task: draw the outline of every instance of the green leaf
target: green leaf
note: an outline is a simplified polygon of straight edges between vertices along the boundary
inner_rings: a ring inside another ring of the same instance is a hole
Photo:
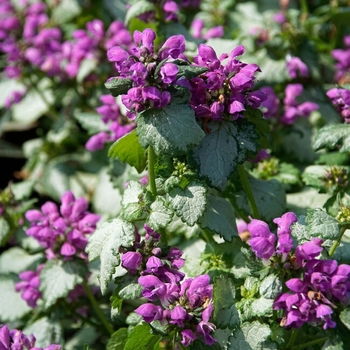
[[[102,118],[99,114],[95,113],[76,112],[75,114],[74,112],[74,117],[88,133],[90,135],[95,134],[101,131],[107,131],[109,130],[108,125],[103,122]]]
[[[125,350],[152,350],[157,349],[156,346],[161,340],[161,335],[156,335],[151,333],[151,328],[148,323],[143,323],[135,327],[130,333],[124,349]]]
[[[281,293],[282,289],[282,282],[280,277],[276,275],[272,274],[263,279],[259,288],[259,292],[262,297],[269,299],[273,299],[275,298]]]
[[[89,348],[89,344],[92,347],[100,336],[99,331],[93,327],[85,324],[76,332],[64,343],[65,347],[65,350],[74,350],[81,349],[81,345],[84,344],[84,349],[88,350]],[[56,342],[57,344],[61,344],[63,342]],[[37,334],[35,333],[33,332],[33,334]]]
[[[322,347],[321,350],[345,350],[344,345],[342,339],[338,336],[340,335],[336,335],[329,339],[328,339]]]
[[[109,157],[114,158],[118,157],[121,162],[126,162],[130,165],[136,168],[139,174],[145,169],[147,160],[146,152],[144,148],[140,144],[138,138],[136,134],[136,130],[132,131],[116,141],[109,149],[108,154]]]
[[[208,71],[208,68],[200,66],[186,65],[178,65],[179,71],[177,77],[179,78],[184,76],[185,77],[190,80],[191,79],[200,75]]]
[[[40,289],[44,303],[44,307],[47,308],[54,304],[58,298],[66,297],[68,293],[74,289],[76,285],[82,283],[84,280],[87,272],[87,266],[82,262],[75,260],[70,261],[52,260],[48,260],[40,274]]]
[[[143,212],[141,202],[141,197],[143,192],[143,188],[140,182],[132,180],[129,183],[125,191],[121,202],[122,208],[121,216],[124,220],[132,222],[132,221],[136,220],[142,216]]]
[[[136,282],[126,286],[122,289],[120,290],[119,294],[121,298],[126,299],[134,300],[139,298],[141,297],[142,287],[138,282]]]
[[[11,185],[11,189],[14,195],[16,200],[23,200],[29,197],[31,194],[33,190],[34,186],[34,181],[32,180],[25,180],[20,182],[19,182]]]
[[[63,334],[62,328],[59,322],[52,320],[47,317],[44,317],[37,320],[33,323],[26,326],[23,330],[23,334],[34,334],[36,339],[35,343],[35,347],[40,348],[48,347],[51,344],[62,344],[63,340]],[[70,348],[66,347],[64,348],[68,350]]]
[[[184,190],[179,187],[174,187],[168,195],[170,203],[170,207],[176,212],[176,215],[180,217],[187,225],[192,226],[199,221],[200,217],[203,215],[206,205],[206,189],[203,184],[197,181],[192,181]]]
[[[191,93],[190,93],[188,88],[178,85],[170,85],[167,89],[167,91],[169,91],[171,95],[171,104],[184,104],[188,103],[191,97]]]
[[[144,13],[151,11],[156,11],[156,9],[155,5],[145,0],[140,0],[136,2],[132,4],[132,5],[128,10],[126,14],[124,22],[127,26],[129,24],[130,20]]]
[[[249,152],[257,152],[257,141],[259,137],[255,130],[254,125],[245,120],[233,121],[211,122],[207,124],[210,131],[203,139],[199,145],[193,149],[193,157],[199,168],[199,174],[208,181],[210,185],[220,190],[224,190],[229,177],[235,170],[238,164],[243,163],[248,157]]]
[[[71,21],[77,16],[81,13],[82,9],[79,4],[79,1],[75,0],[62,0],[57,4],[53,2],[50,7],[50,9],[52,5],[52,15],[51,13],[53,23],[60,25],[67,22]]]
[[[275,299],[269,299],[262,297],[261,298],[255,299],[250,306],[252,311],[252,315],[254,315],[260,317],[264,316],[267,317],[272,316],[273,308],[272,308],[274,300]]]
[[[313,146],[314,150],[316,151],[326,147],[331,149],[336,148],[339,144],[339,152],[350,152],[350,124],[330,124],[332,125],[327,125],[320,129],[314,141]]]
[[[307,230],[305,223],[305,216],[302,216],[298,217],[298,222],[293,225],[292,226],[292,236],[296,241],[298,244],[299,245],[311,240],[311,238]]]
[[[0,304],[0,323],[13,322],[17,322],[21,318],[32,310],[21,297],[21,294],[15,291],[15,282],[19,282],[18,278],[13,277],[4,275],[0,275],[0,289],[1,293]]]
[[[100,257],[101,263],[99,280],[101,285],[101,290],[103,294],[106,292],[108,283],[120,262],[119,249],[121,246],[126,247],[131,247],[135,239],[134,234],[134,226],[129,222],[119,219],[114,219],[108,221],[101,225],[90,238],[86,250],[89,255],[89,260],[92,261]]]
[[[42,178],[39,184],[43,192],[51,197],[55,200],[59,201],[61,196],[68,190],[70,189],[70,176],[74,173],[75,169],[67,163],[63,163],[56,159],[53,159],[47,163],[43,170]]]
[[[162,197],[157,196],[154,202],[150,205],[151,212],[147,219],[147,224],[153,229],[157,231],[159,228],[163,228],[167,226],[172,220],[174,214],[172,210],[168,208],[168,207],[165,201]]]
[[[130,79],[118,77],[112,77],[107,80],[104,85],[108,89],[112,96],[116,97],[122,94],[126,94],[131,87],[132,87],[132,82],[134,82]]]
[[[114,332],[109,340],[106,349],[109,350],[115,350],[124,349],[125,345],[127,341],[128,335],[128,329],[126,328],[121,328]]]
[[[279,171],[277,175],[271,177],[271,179],[275,179],[284,185],[284,186],[287,191],[291,189],[291,185],[299,185],[301,184],[300,179],[300,172],[298,168],[297,168],[293,165],[288,163],[282,162],[279,167]]]
[[[26,270],[33,269],[35,268],[32,266],[39,262],[39,260],[43,257],[41,253],[30,255],[24,250],[18,247],[12,247],[1,253],[0,258],[0,272],[5,274],[9,273],[13,273],[18,274]]]
[[[319,165],[310,165],[304,169],[304,171],[302,175],[302,179],[304,183],[308,186],[315,187],[313,188],[319,189],[324,188],[325,184],[324,178],[327,170],[329,170],[329,166]]]
[[[124,192],[124,194],[121,203],[122,206],[127,206],[128,204],[135,203],[139,203],[140,197],[143,192],[143,188],[141,183],[137,181],[133,180],[130,180]]]
[[[338,238],[340,226],[338,221],[324,211],[320,209],[308,209],[306,219],[307,230],[310,236],[313,237],[322,238],[324,241],[328,239],[334,240]]]
[[[205,134],[196,121],[194,111],[187,105],[171,104],[162,109],[149,109],[137,115],[137,133],[139,137],[139,141],[144,148],[151,146],[154,148],[156,154],[162,153],[173,156],[185,154],[194,146],[200,143]]]
[[[211,345],[206,345],[203,339],[197,339],[187,347],[189,350],[221,350],[222,348],[217,342]]]
[[[102,168],[99,173],[97,179],[97,183],[94,190],[92,201],[94,212],[111,217],[115,216],[120,213],[121,207],[120,201],[121,203],[122,196],[120,192],[117,188],[114,188],[106,168]]]
[[[294,159],[300,163],[313,163],[317,159],[317,155],[312,148],[313,138],[314,140],[315,129],[310,123],[309,119],[304,118],[300,118],[289,128],[288,133],[285,133],[280,139],[280,144],[279,148],[284,151],[287,155],[289,160]],[[277,134],[275,137],[279,137]]]
[[[270,146],[269,139],[268,141],[268,136],[270,132],[270,125],[266,118],[263,117],[263,114],[261,110],[253,108],[248,106],[247,110],[244,113],[244,118],[248,120],[248,121],[256,126],[256,131],[259,135],[260,136],[259,143],[259,148],[269,148]]]
[[[47,112],[49,111],[49,105],[52,105],[54,100],[54,94],[51,88],[51,81],[49,78],[45,78],[35,83],[36,89],[30,89],[23,99],[19,103],[12,105],[12,116],[14,120],[22,123],[27,124],[32,123],[38,119]],[[44,96],[47,103],[43,100],[42,96]],[[39,89],[40,93],[36,91]]]
[[[25,86],[20,83],[19,80],[15,79],[6,78],[4,74],[2,74],[0,78],[0,108],[4,108],[6,100],[10,97],[13,92],[18,91],[23,91],[23,93],[26,89]],[[1,121],[0,124],[2,123]]]
[[[262,220],[269,221],[273,220],[274,218],[279,217],[285,212],[286,206],[286,197],[285,192],[282,185],[276,180],[270,180],[266,181],[257,179],[249,176],[249,181],[258,210]],[[250,216],[250,207],[245,193],[242,189],[234,195],[234,198],[238,207],[242,210],[246,211]]]
[[[350,308],[348,308],[344,310],[340,313],[340,319],[345,326],[350,330]]]
[[[95,71],[96,71],[97,67],[98,67],[99,61],[97,58],[84,58],[80,64],[76,79],[78,84],[81,84],[83,81],[87,76]]]
[[[239,325],[240,321],[238,312],[235,305],[235,286],[232,280],[226,276],[214,277],[214,314],[215,322],[218,327],[222,329],[228,328],[232,329]]]
[[[245,350],[257,350],[264,349],[263,344],[266,339],[270,336],[271,332],[270,328],[266,324],[262,324],[257,321],[255,321],[252,323],[245,322],[240,328],[234,331],[233,335],[229,338],[230,344],[229,350],[238,350],[236,349]]]
[[[233,237],[237,237],[238,235],[234,211],[231,204],[227,200],[223,198],[207,195],[207,205],[204,213],[199,222],[199,224],[203,229],[207,228],[212,231],[218,234],[226,240],[231,242]]]
[[[10,238],[11,230],[10,224],[8,222],[4,217],[0,217],[0,246],[1,246],[5,245],[8,239]]]
[[[113,303],[116,302],[116,307],[118,307],[119,302],[119,298],[123,299],[127,299],[134,300],[140,298],[142,290],[142,286],[138,282],[138,276],[126,274],[121,276],[116,277],[114,282],[116,286],[111,300]]]

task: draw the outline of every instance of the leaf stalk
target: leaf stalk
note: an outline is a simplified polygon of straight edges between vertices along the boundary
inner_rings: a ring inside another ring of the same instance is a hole
[[[248,178],[247,173],[243,165],[239,164],[238,167],[238,171],[243,188],[244,192],[246,193],[251,210],[254,218],[259,219],[260,217],[259,213],[253,194]]]
[[[108,333],[111,335],[115,332],[114,331],[112,327],[107,320],[100,307],[91,291],[89,287],[85,281],[84,280],[82,284],[84,289],[84,290],[94,310],[104,326]]]

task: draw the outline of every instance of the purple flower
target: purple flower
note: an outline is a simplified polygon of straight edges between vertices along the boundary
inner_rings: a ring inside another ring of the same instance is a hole
[[[265,86],[260,89],[267,97],[261,104],[261,108],[265,118],[269,119],[275,117],[276,117],[277,114],[279,109],[279,105],[280,103],[278,98],[273,88],[269,86]]]
[[[158,108],[162,108],[166,107],[169,103],[171,99],[171,94],[167,91],[163,91],[161,92],[158,88],[151,86],[147,87],[145,87],[142,91],[142,95],[143,99],[149,103],[151,107]]]
[[[179,8],[175,1],[170,0],[166,0],[163,6],[163,9],[166,22],[167,21],[177,21],[178,19],[177,13],[179,10]]]
[[[278,235],[285,234],[291,234],[291,225],[297,222],[297,217],[295,213],[291,212],[288,212],[284,214],[283,213],[282,217],[273,219],[273,222],[278,225],[277,232]]]
[[[196,337],[192,330],[190,329],[186,329],[182,331],[181,332],[182,338],[181,343],[182,345],[187,346],[191,344],[196,338]]]
[[[161,78],[164,83],[169,84],[173,83],[177,78],[177,76],[179,69],[176,64],[170,63],[165,63],[161,68],[160,70],[160,74]]]
[[[27,235],[32,236],[45,248],[49,257],[53,258],[57,253],[67,257],[77,254],[81,257],[86,257],[85,248],[87,244],[87,234],[91,234],[96,228],[96,224],[101,216],[87,212],[88,206],[87,200],[83,198],[75,199],[74,195],[68,190],[61,198],[62,203],[59,211],[57,205],[52,202],[47,202],[41,207],[41,211],[37,210],[28,210],[25,215],[27,220],[31,222],[31,227],[26,231]]]
[[[344,39],[344,43],[346,47],[345,49],[336,49],[331,52],[332,56],[337,62],[335,66],[337,70],[336,74],[335,75],[335,79],[337,82],[341,82],[341,80],[347,77],[349,73],[350,67],[350,49],[349,36],[345,36]]]
[[[141,266],[143,258],[141,253],[137,252],[131,252],[131,251],[122,255],[121,260],[122,263],[121,263],[124,268],[128,270],[129,273],[133,274],[137,273],[136,272]]]
[[[176,305],[174,309],[172,311],[171,309],[170,318],[171,316],[170,322],[171,324],[175,324],[179,326],[180,327],[184,327],[184,321],[191,317],[184,308],[180,305]]]
[[[274,245],[276,240],[276,236],[270,232],[268,225],[264,222],[260,220],[253,219],[248,225],[248,230],[251,234],[251,238],[248,242],[254,252],[258,258],[261,258],[266,260],[270,259],[273,254],[275,253],[275,249]]]
[[[287,71],[288,69],[290,75],[292,78],[296,78],[298,74],[302,77],[308,77],[309,75],[309,70],[307,66],[300,58],[296,57],[287,57]]]
[[[184,52],[186,47],[185,44],[185,39],[183,35],[176,35],[168,38],[163,45],[159,51],[159,55],[161,60],[163,60],[166,58],[170,58],[175,59],[180,57]]]
[[[154,41],[156,37],[156,36],[155,32],[151,29],[147,28],[142,32],[136,30],[133,35],[135,43],[141,47],[141,48],[145,48],[147,52],[147,54],[153,54],[154,52]]]
[[[345,123],[350,123],[350,90],[343,89],[337,88],[333,88],[326,93],[327,95],[331,100],[338,112],[341,114],[345,121]]]
[[[92,136],[88,141],[85,146],[89,151],[94,151],[102,149],[107,142],[113,142],[117,140],[135,128],[135,123],[130,123],[128,119],[120,113],[120,109],[114,97],[109,95],[101,95],[100,100],[104,104],[95,110],[102,116],[102,121],[109,126],[109,132],[102,131]]]
[[[32,333],[28,338],[22,331],[14,329],[10,331],[6,325],[2,325],[0,328],[0,350],[23,350],[24,348],[27,350],[62,350],[61,346],[57,344],[52,344],[44,348],[45,349],[35,347],[36,339]]]
[[[25,271],[19,274],[19,277],[22,281],[15,284],[15,288],[16,292],[21,292],[21,296],[23,300],[25,300],[30,307],[35,308],[37,305],[37,300],[41,298],[42,294],[39,290],[40,285],[40,281],[39,277],[41,272],[44,267],[44,264],[42,264],[37,267],[36,271],[30,271],[32,270]]]
[[[105,144],[109,139],[109,135],[105,132],[100,132],[90,137],[85,146],[87,150],[92,151],[90,152],[95,151],[103,149]]]
[[[322,242],[323,243],[322,239],[316,238],[312,238],[311,241],[298,246],[295,251],[296,258],[295,263],[296,268],[298,268],[305,265],[307,261],[311,260],[318,256],[323,249],[321,246]]]
[[[281,24],[281,25],[285,23],[286,23],[287,20],[285,14],[282,12],[278,12],[273,16],[273,20],[277,23]]]
[[[204,39],[206,40],[212,38],[219,38],[223,36],[224,34],[224,30],[222,26],[213,27],[209,29],[204,33],[203,34],[204,25],[204,21],[201,19],[194,19],[191,25],[191,28],[192,36],[197,39]]]
[[[297,101],[297,97],[302,94],[303,90],[303,86],[300,84],[288,84],[285,89],[284,108],[284,113],[281,118],[280,121],[284,124],[288,125],[293,124],[298,117],[308,117],[311,112],[318,109],[318,104],[311,102],[305,102],[301,104]]]
[[[163,316],[163,309],[159,306],[150,303],[146,303],[144,304],[143,304],[134,311],[138,314],[141,315],[146,322],[150,323],[156,320],[161,320]]]

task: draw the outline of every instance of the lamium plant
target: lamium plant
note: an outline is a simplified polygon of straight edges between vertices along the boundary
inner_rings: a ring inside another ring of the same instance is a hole
[[[0,350],[68,349],[117,350],[243,349],[324,350],[345,348],[350,339],[350,148],[349,31],[345,24],[349,8],[345,2],[291,2],[217,1],[153,0],[109,2],[5,1],[0,6],[0,52],[3,71],[0,77],[0,157],[26,159],[0,189]],[[18,144],[11,138],[14,133],[26,137]]]

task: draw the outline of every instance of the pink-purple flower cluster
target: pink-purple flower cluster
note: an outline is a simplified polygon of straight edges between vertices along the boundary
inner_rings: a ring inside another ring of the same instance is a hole
[[[341,84],[344,83],[349,82],[350,76],[350,35],[346,35],[343,39],[345,45],[345,49],[336,49],[331,52],[332,56],[337,62],[335,66],[337,70],[335,76],[335,81]]]
[[[244,46],[239,46],[232,50],[230,54],[223,54],[218,58],[213,48],[205,44],[199,44],[198,53],[193,60],[195,65],[205,67],[208,71],[188,81],[182,81],[178,83],[188,87],[191,93],[190,105],[198,118],[211,119],[221,121],[225,115],[228,119],[235,120],[243,116],[243,112],[250,106],[257,109],[266,98],[266,95],[260,91],[252,91],[255,79],[254,73],[261,70],[256,64],[246,64],[240,61],[236,57],[244,54]],[[223,65],[223,61],[227,59],[226,65]]]
[[[192,36],[196,39],[202,39],[207,40],[211,38],[219,38],[224,36],[224,30],[223,26],[218,26],[205,30],[205,23],[202,19],[198,18],[194,19],[191,25],[191,30]]]
[[[326,93],[337,110],[342,116],[344,118],[345,122],[349,124],[350,122],[350,90],[339,88],[333,88]]]
[[[46,250],[47,259],[51,259],[62,255],[66,260],[75,256],[85,259],[88,258],[84,250],[87,244],[88,236],[95,231],[96,225],[101,216],[89,212],[87,199],[81,198],[76,199],[72,192],[68,191],[62,195],[60,208],[53,202],[49,201],[42,205],[41,210],[33,209],[26,212],[25,216],[30,223],[31,221],[31,227],[26,231],[27,235],[34,237]]]
[[[125,252],[121,257],[122,265],[131,274],[139,274],[138,282],[142,287],[142,295],[148,302],[142,305],[135,310],[147,322],[159,321],[169,332],[175,328],[180,332],[182,337],[181,342],[185,347],[198,338],[204,338],[205,344],[212,345],[215,341],[211,334],[216,329],[215,325],[209,322],[213,311],[213,287],[210,283],[210,275],[201,275],[194,278],[184,279],[184,274],[178,270],[184,265],[181,250],[173,246],[165,252],[158,244],[161,235],[145,225],[146,233],[145,241],[141,242],[137,239],[134,245],[134,251]]]
[[[35,308],[37,304],[38,299],[42,297],[42,293],[39,291],[40,281],[40,274],[45,265],[44,264],[40,264],[35,271],[29,270],[23,272],[18,275],[21,281],[15,284],[15,288],[16,292],[21,292],[21,296],[23,300],[25,300],[30,307]]]
[[[159,108],[163,108],[169,104],[171,99],[171,94],[166,88],[177,80],[177,76],[179,69],[177,65],[172,62],[174,59],[183,58],[183,53],[185,50],[185,40],[183,35],[177,35],[169,37],[157,53],[155,52],[154,43],[156,36],[155,32],[151,29],[146,28],[143,32],[135,31],[133,35],[137,47],[134,47],[131,54],[120,46],[114,46],[107,51],[108,60],[114,63],[119,75],[117,79],[131,79],[132,85],[127,94],[122,95],[122,101],[128,110],[126,115],[133,120],[137,112],[141,112],[149,107]],[[158,64],[163,61],[161,65]]]
[[[261,91],[265,93],[268,96],[266,100],[261,103],[263,113],[265,118],[275,120],[285,125],[291,125],[299,118],[304,118],[308,117],[311,113],[319,108],[318,104],[308,101],[301,103],[298,101],[298,97],[302,95],[304,89],[301,84],[288,84],[285,89],[285,96],[283,100],[283,106],[284,110],[281,116],[280,107],[280,102],[277,96],[272,87],[268,86],[261,88]]]
[[[309,70],[307,66],[299,57],[295,57],[287,56],[286,63],[287,69],[291,78],[295,79],[298,75],[301,77],[308,77],[309,75]]]
[[[53,344],[49,345],[44,348],[35,347],[36,338],[32,333],[28,338],[22,331],[14,329],[10,331],[6,325],[2,325],[0,328],[0,350],[62,350],[61,346],[57,344]]]
[[[105,32],[103,21],[96,19],[86,24],[86,29],[80,29],[73,31],[72,38],[65,40],[62,31],[59,27],[52,27],[52,22],[49,16],[47,6],[44,2],[25,3],[21,10],[15,10],[9,0],[4,0],[0,6],[0,52],[5,53],[6,66],[4,70],[7,76],[11,78],[19,78],[29,64],[43,72],[47,75],[63,81],[76,78],[82,63],[86,59],[96,58],[100,60],[104,58],[107,49],[115,45],[120,45],[128,49],[132,42],[131,35],[122,22],[114,21]],[[85,79],[93,79],[92,73]],[[14,98],[12,102],[18,102]]]
[[[288,255],[293,247],[293,241],[291,235],[291,225],[297,221],[296,214],[289,212],[284,214],[281,218],[274,219],[274,223],[278,224],[277,232],[277,236],[271,232],[269,226],[263,221],[255,219],[251,220],[246,227],[251,234],[251,237],[248,243],[257,257],[268,261],[273,255],[280,254],[282,258],[282,262],[286,261]]]
[[[316,258],[322,250],[322,240],[314,237],[311,241],[297,247],[295,253],[295,268],[300,267],[303,278],[292,278],[285,283],[289,291],[280,295],[274,302],[274,310],[282,309],[286,312],[281,321],[281,325],[287,328],[300,328],[305,322],[313,326],[322,325],[324,329],[336,327],[336,323],[332,320],[332,315],[338,304],[345,306],[349,306],[350,296],[350,266],[345,264],[340,264],[335,260],[320,260]]]
[[[158,10],[154,10],[145,12],[137,16],[141,20],[147,23],[156,21],[157,14],[161,13],[160,17],[167,22],[178,22],[179,18],[179,13],[182,7],[183,9],[194,8],[198,8],[200,4],[200,0],[183,0],[179,1],[167,0],[147,0],[151,3],[153,3]],[[130,5],[127,6],[130,8]]]
[[[279,323],[287,328],[298,328],[307,323],[313,326],[322,325],[324,329],[336,327],[336,325],[331,316],[339,303],[346,307],[350,301],[350,266],[345,264],[338,265],[337,260],[322,260],[317,258],[322,251],[322,239],[314,238],[292,249],[294,244],[291,234],[291,225],[297,221],[296,214],[289,212],[280,217],[273,220],[278,225],[277,236],[271,232],[268,225],[260,220],[252,220],[247,226],[252,238],[248,242],[257,257],[266,261],[273,260],[273,267],[282,267],[283,271],[287,270],[300,277],[291,278],[285,283],[289,291],[277,297],[273,304],[274,310],[284,310],[285,314]]]
[[[109,126],[109,132],[102,131],[92,136],[87,142],[85,147],[90,151],[94,151],[102,149],[107,142],[113,142],[117,140],[135,128],[135,124],[130,122],[121,112],[119,107],[114,97],[110,95],[102,95],[99,100],[104,104],[96,109],[98,113],[102,116],[102,121]]]

